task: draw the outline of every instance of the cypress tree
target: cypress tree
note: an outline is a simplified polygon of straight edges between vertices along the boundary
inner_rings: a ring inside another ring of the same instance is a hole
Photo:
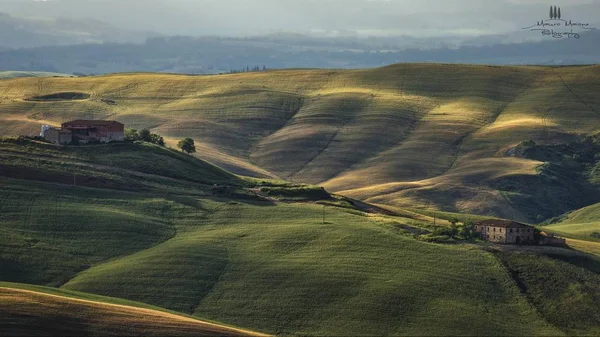
[[[561,10],[559,6],[558,11],[558,18],[561,19]]]
[[[558,7],[554,6],[554,19],[558,18],[558,13],[557,8]]]
[[[554,18],[553,17],[553,8],[554,7],[550,6],[550,19]]]

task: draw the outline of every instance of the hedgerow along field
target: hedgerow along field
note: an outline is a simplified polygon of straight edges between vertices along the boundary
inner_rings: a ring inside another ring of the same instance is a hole
[[[43,78],[0,80],[0,135],[15,135],[37,132],[42,124],[57,124],[75,118],[101,118],[116,119],[133,128],[147,127],[164,136],[172,146],[183,137],[193,137],[198,144],[199,156],[235,173],[323,185],[329,190],[362,200],[399,207],[491,215],[533,222],[569,211],[559,207],[543,208],[557,200],[541,200],[532,188],[545,183],[538,169],[542,162],[510,155],[512,148],[527,140],[543,143],[568,141],[577,135],[593,134],[599,130],[600,99],[596,93],[600,88],[600,66],[564,67],[505,67],[429,64],[400,64],[377,69],[361,70],[289,70],[210,76],[192,76],[157,74],[120,74],[81,78]],[[89,99],[33,101],[27,99],[67,92],[90,95]],[[507,188],[505,179],[532,180],[517,190]]]
[[[179,177],[168,180],[174,186],[170,191],[167,182],[149,191],[121,190],[110,187],[75,186],[56,181],[40,181],[40,170],[36,179],[15,179],[2,177],[1,260],[3,264],[1,280],[46,285],[137,301],[191,315],[267,333],[315,335],[448,334],[485,334],[492,330],[499,335],[532,334],[562,334],[530,306],[500,262],[491,254],[471,245],[440,245],[421,242],[397,228],[395,219],[381,215],[371,215],[352,209],[299,201],[293,202],[262,201],[205,194],[200,188],[179,189]],[[62,160],[76,152],[98,152],[98,147],[68,148],[48,154],[47,160]],[[14,144],[2,154],[20,149],[47,145]],[[107,145],[102,151],[121,153],[118,147]],[[121,169],[114,174],[142,172]],[[176,172],[161,172],[164,176],[175,176]],[[144,145],[127,145],[144,151]],[[196,160],[199,167],[209,165]],[[164,188],[168,193],[156,193]]]

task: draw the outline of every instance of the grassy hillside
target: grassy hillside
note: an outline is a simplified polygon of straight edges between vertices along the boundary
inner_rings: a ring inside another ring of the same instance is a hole
[[[497,253],[500,259],[506,266],[523,292],[529,300],[547,320],[570,335],[598,335],[600,331],[600,317],[597,313],[600,299],[600,258],[563,249],[542,248],[529,251],[505,251]]]
[[[5,177],[23,179],[40,180],[46,182],[102,188],[110,188],[122,190],[148,190],[160,188],[165,192],[169,189],[188,190],[193,187],[197,193],[206,193],[213,184],[223,184],[233,186],[244,184],[241,179],[217,167],[182,153],[147,143],[141,144],[122,143],[84,147],[57,147],[53,145],[21,139],[0,139],[1,174]]]
[[[65,285],[65,289],[96,292],[154,304],[234,324],[247,324],[262,331],[287,334],[291,333],[317,335],[344,334],[378,335],[385,334],[461,334],[466,333],[485,334],[491,324],[498,334],[512,334],[526,330],[530,333],[550,333],[525,303],[495,260],[478,250],[430,245],[399,234],[393,229],[362,216],[330,209],[326,210],[326,225],[321,224],[321,207],[305,205],[225,205],[217,203],[205,203],[208,213],[199,227],[182,229],[177,233],[185,233],[155,247],[124,258],[94,267],[80,274]],[[506,324],[503,314],[516,311],[522,313],[525,321]],[[531,328],[526,327],[530,319],[536,322]]]
[[[167,240],[176,234],[174,214],[181,208],[196,206],[196,200],[188,200],[185,195],[212,195],[213,184],[225,185],[232,194],[244,181],[218,168],[189,156],[149,144],[114,144],[101,146],[58,148],[51,145],[24,140],[0,139],[0,220],[2,233],[0,263],[3,270],[2,280],[52,285],[61,285],[80,271],[100,261],[134,252]]]
[[[17,335],[39,336],[48,335],[75,336],[121,336],[125,335],[148,336],[257,336],[261,334],[198,320],[188,317],[148,308],[141,308],[136,303],[90,295],[71,292],[58,291],[46,288],[0,283],[0,324],[3,334],[8,336]]]
[[[555,222],[545,227],[550,231],[559,234],[571,237],[579,238],[587,240],[591,240],[600,241],[600,204],[595,204],[569,213],[556,219]]]
[[[0,281],[24,282],[133,300],[200,317],[269,333],[312,335],[415,335],[485,335],[491,331],[499,335],[555,335],[563,333],[551,325],[530,306],[503,267],[494,256],[475,245],[438,245],[418,241],[399,225],[406,220],[381,214],[367,214],[330,199],[327,206],[310,201],[285,202],[206,194],[191,188],[179,189],[180,178],[164,178],[151,189],[117,189],[113,187],[71,186],[54,181],[41,182],[44,170],[35,175],[19,179],[0,177],[2,196],[0,219]],[[45,160],[58,161],[77,150],[83,164],[95,155],[94,163],[101,162],[98,146],[48,150]],[[19,153],[19,148],[29,149],[30,157],[10,161],[28,167],[46,146],[26,143],[11,146],[5,153]],[[128,158],[148,150],[140,145],[127,151],[115,146],[102,146],[104,155]],[[145,168],[127,166],[112,158],[114,176],[142,174]],[[265,182],[266,191],[289,197],[281,191]],[[173,171],[161,171],[161,175],[175,177],[182,164]],[[47,175],[52,177],[55,166],[48,164],[39,167],[48,169]],[[296,200],[299,188],[291,185],[292,200]],[[78,166],[74,159],[66,168]],[[102,312],[103,317],[110,317],[110,312]]]
[[[148,127],[161,134],[172,144],[182,137],[194,137],[200,150],[198,156],[234,172],[262,177],[291,179],[298,182],[320,184],[331,190],[359,199],[400,207],[493,215],[535,222],[538,214],[545,218],[561,214],[565,209],[544,209],[545,201],[540,201],[539,187],[545,183],[538,169],[542,161],[511,156],[509,151],[526,139],[540,144],[568,141],[576,135],[598,132],[600,117],[600,66],[570,67],[504,67],[428,64],[404,64],[369,70],[291,70],[212,76],[189,76],[146,74],[123,74],[82,78],[17,79],[0,81],[0,136],[38,132],[41,124],[58,124],[65,120],[87,117],[118,119],[133,128]],[[79,92],[91,96],[83,100],[32,101],[28,98],[59,94],[66,92]],[[505,179],[533,182],[530,189],[515,191],[504,184]],[[117,102],[108,105],[106,99]]]

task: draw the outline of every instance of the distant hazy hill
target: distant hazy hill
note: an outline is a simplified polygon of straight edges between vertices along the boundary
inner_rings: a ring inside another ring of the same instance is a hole
[[[0,79],[14,78],[25,77],[70,77],[74,75],[72,75],[59,73],[45,72],[38,72],[18,71],[0,71]]]
[[[90,74],[134,71],[203,74],[222,73],[254,66],[265,66],[269,69],[294,68],[371,68],[402,62],[421,62],[511,65],[548,65],[593,64],[600,62],[600,31],[583,34],[580,39],[557,39],[547,38],[537,42],[513,43],[497,43],[493,40],[480,39],[458,48],[452,40],[446,41],[422,39],[401,36],[372,38],[332,37],[327,38],[292,34],[278,34],[250,37],[155,37],[136,44],[98,43],[63,46],[47,43],[46,47],[17,50],[0,50],[0,64],[4,70],[45,71],[68,73],[76,72]],[[100,38],[104,41],[122,41],[109,37]],[[25,36],[17,41],[33,41]],[[121,36],[119,32],[113,36]]]
[[[544,158],[516,156],[514,149],[524,141],[533,140],[538,144],[573,141],[575,136],[600,132],[600,66],[572,67],[504,67],[428,64],[405,64],[370,70],[291,70],[215,76],[190,76],[143,74],[129,74],[67,79],[54,78],[5,80],[0,82],[0,136],[39,132],[41,124],[57,124],[66,119],[88,117],[117,119],[134,128],[150,127],[171,142],[185,136],[194,137],[198,143],[199,156],[229,170],[246,175],[279,177],[305,183],[322,184],[332,191],[372,202],[404,207],[414,207],[492,215],[535,222],[600,201],[596,193],[584,193],[598,188],[564,165],[544,164]],[[89,100],[40,102],[25,101],[27,97],[64,91],[81,91],[91,95]],[[105,104],[102,99],[114,100],[116,104]]]
[[[150,35],[149,33],[131,31],[120,29],[99,21],[86,19],[18,17],[0,13],[0,46],[11,48],[28,48],[32,47],[66,45],[89,43],[116,42],[139,42]]]

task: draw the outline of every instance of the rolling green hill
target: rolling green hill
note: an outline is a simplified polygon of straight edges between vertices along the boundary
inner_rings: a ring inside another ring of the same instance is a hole
[[[532,305],[547,319],[569,335],[598,335],[600,331],[600,318],[597,314],[597,304],[600,299],[600,258],[566,249],[542,247],[533,247],[519,250],[503,249],[495,253],[513,277],[516,283]]]
[[[191,315],[273,334],[328,335],[484,335],[492,331],[498,335],[559,335],[564,332],[528,303],[511,276],[495,256],[474,244],[439,245],[418,241],[399,224],[408,223],[409,219],[361,211],[329,200],[278,201],[273,199],[249,198],[245,194],[214,195],[193,189],[194,180],[189,180],[190,188],[180,189],[177,173],[187,166],[181,163],[159,171],[163,178],[148,188],[118,188],[112,185],[92,186],[66,184],[43,176],[54,176],[55,164],[40,164],[36,175],[20,177],[0,177],[2,211],[0,215],[0,280],[44,285],[137,301]],[[139,144],[128,144],[50,149],[45,144],[5,141],[2,153],[22,153],[24,158],[10,160],[30,168],[44,152],[48,162],[62,162],[75,152],[83,165],[104,162],[100,157],[113,158],[95,171],[89,170],[91,176],[112,167],[116,179],[138,174],[155,177],[143,167],[126,166],[127,159],[151,150],[161,154],[166,150]],[[186,156],[198,176],[211,171],[210,165]],[[66,171],[78,165],[76,159],[69,159]],[[223,172],[214,179],[235,179]],[[300,189],[282,183],[278,188]],[[102,311],[102,317],[111,318],[110,312]],[[254,191],[242,183],[239,188]]]
[[[73,336],[121,336],[126,335],[157,336],[263,336],[258,333],[195,319],[137,303],[87,294],[63,291],[47,288],[8,283],[0,283],[0,324],[4,336],[27,336],[50,335]]]
[[[545,227],[550,231],[561,235],[588,240],[600,241],[600,204],[596,204],[574,211],[557,218],[552,223]]]
[[[383,68],[364,70],[288,70],[228,75],[198,76],[143,74],[121,74],[82,78],[17,79],[0,81],[0,135],[34,134],[42,124],[58,124],[66,120],[85,117],[117,119],[134,128],[147,127],[164,136],[172,146],[181,137],[193,137],[198,145],[198,156],[235,173],[323,185],[329,190],[362,200],[399,207],[492,215],[534,222],[600,201],[580,200],[570,195],[574,205],[558,205],[539,193],[546,180],[539,168],[543,161],[511,156],[512,149],[523,141],[532,140],[539,144],[573,141],[574,137],[597,133],[600,125],[600,98],[595,94],[600,88],[600,66],[562,67],[503,67],[433,64],[401,64]],[[62,92],[80,92],[90,97],[83,100],[32,101],[28,99]],[[105,103],[107,99],[117,104]]]
[[[217,167],[179,152],[150,144],[133,144],[121,143],[82,148],[74,147],[67,148],[20,139],[0,139],[0,156],[2,163],[0,167],[2,175],[9,178],[28,179],[63,184],[134,191],[158,189],[167,193],[169,189],[188,190],[192,189],[197,193],[207,193],[214,184],[237,186],[245,184],[243,180]]]

